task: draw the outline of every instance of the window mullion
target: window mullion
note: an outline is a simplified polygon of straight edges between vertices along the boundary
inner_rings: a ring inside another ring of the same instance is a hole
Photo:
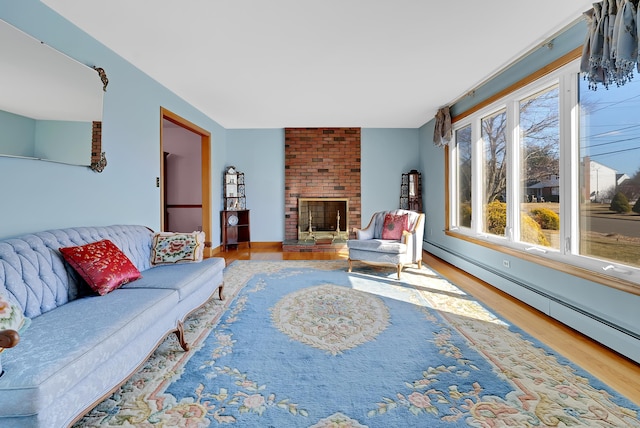
[[[483,159],[483,142],[481,136],[481,122],[479,117],[476,117],[471,124],[472,130],[471,132],[472,138],[472,212],[473,212],[471,224],[471,228],[474,233],[479,234],[483,229],[483,224],[484,218],[482,197],[483,199],[483,175],[482,173],[483,169],[482,165]]]
[[[459,186],[457,161],[458,157],[458,150],[455,138],[453,138],[449,143],[448,150],[449,148],[448,164],[450,183],[450,189],[452,189],[449,194],[449,224],[455,227],[459,227],[457,213],[459,212],[458,203],[458,198]]]
[[[518,101],[512,101],[507,104],[507,130],[506,134],[507,142],[507,193],[508,197],[507,210],[507,237],[509,241],[514,242],[520,240],[520,222],[519,215],[520,209],[519,188],[518,184],[520,179],[520,159],[519,140],[520,142],[519,114]]]
[[[577,81],[578,73],[570,73],[562,76],[560,82],[560,157],[561,161],[560,176],[560,193],[561,197],[560,212],[560,254],[577,254],[579,246],[579,227],[580,183],[579,176],[580,172],[579,139],[579,113]]]

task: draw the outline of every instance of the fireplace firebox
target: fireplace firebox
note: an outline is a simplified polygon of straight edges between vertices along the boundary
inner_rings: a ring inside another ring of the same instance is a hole
[[[298,198],[298,240],[305,241],[318,241],[331,240],[331,242],[340,241],[346,241],[348,238],[348,198]]]

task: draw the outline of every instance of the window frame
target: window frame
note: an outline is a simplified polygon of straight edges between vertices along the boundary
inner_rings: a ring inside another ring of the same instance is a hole
[[[445,234],[566,273],[631,293],[640,295],[640,269],[623,264],[579,254],[580,219],[579,176],[580,172],[579,145],[579,126],[580,108],[578,100],[579,53],[576,49],[558,60],[497,94],[484,102],[453,118],[453,139],[445,149],[446,190],[445,217]],[[519,199],[520,190],[517,185],[520,176],[519,101],[549,88],[557,83],[559,90],[559,109],[560,227],[560,239],[559,248],[543,247],[514,240],[518,235],[520,206]],[[482,232],[484,223],[482,179],[483,148],[480,125],[482,119],[490,116],[506,108],[507,116],[506,146],[507,178],[506,199],[517,203],[508,204],[505,237]],[[457,225],[459,219],[458,174],[458,154],[455,140],[456,132],[471,125],[472,178],[471,189],[472,216],[471,227]]]

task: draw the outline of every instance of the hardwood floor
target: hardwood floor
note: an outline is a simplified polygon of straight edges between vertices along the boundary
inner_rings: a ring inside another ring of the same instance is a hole
[[[516,325],[534,337],[548,345],[557,352],[578,365],[640,406],[640,365],[521,302],[434,256],[424,251],[423,263],[492,309],[506,320]],[[283,253],[277,244],[257,247],[255,243],[251,249],[243,247],[215,254],[225,258],[227,265],[236,260],[321,260],[344,259],[346,268],[347,254],[323,253]]]

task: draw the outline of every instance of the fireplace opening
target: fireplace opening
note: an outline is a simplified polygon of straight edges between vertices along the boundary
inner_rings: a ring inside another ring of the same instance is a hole
[[[348,199],[344,198],[298,198],[298,239],[303,241],[312,240],[316,241],[321,240],[348,240]]]

